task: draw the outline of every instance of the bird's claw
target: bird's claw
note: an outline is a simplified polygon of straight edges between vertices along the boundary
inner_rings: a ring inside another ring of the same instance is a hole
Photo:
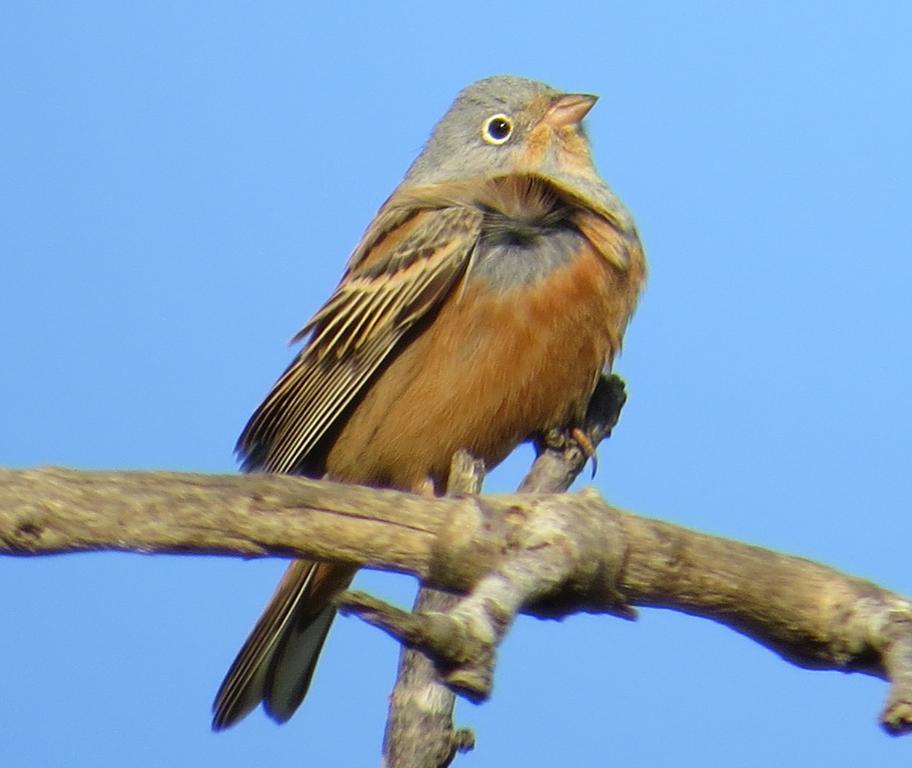
[[[597,450],[591,439],[585,430],[579,427],[575,427],[570,430],[570,437],[577,443],[581,450],[592,463],[592,477],[595,477],[598,467],[598,461]]]

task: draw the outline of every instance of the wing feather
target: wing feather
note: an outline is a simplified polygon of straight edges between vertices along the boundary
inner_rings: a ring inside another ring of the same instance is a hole
[[[483,213],[472,205],[382,210],[355,253],[337,290],[294,339],[311,337],[250,419],[236,447],[245,468],[291,473],[302,467],[323,436],[370,381],[409,330],[418,321],[439,306],[467,269],[482,225]]]

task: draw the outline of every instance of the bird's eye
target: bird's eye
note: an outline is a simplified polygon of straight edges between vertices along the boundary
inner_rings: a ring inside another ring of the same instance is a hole
[[[484,123],[482,127],[482,135],[485,141],[494,145],[500,145],[506,142],[511,136],[513,129],[513,124],[510,118],[503,114],[497,114],[488,118]]]

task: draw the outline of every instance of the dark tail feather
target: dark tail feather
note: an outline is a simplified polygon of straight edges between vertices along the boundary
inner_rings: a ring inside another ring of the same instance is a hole
[[[352,567],[298,560],[290,564],[275,593],[232,664],[215,698],[212,727],[215,731],[228,728],[240,720],[262,701],[271,717],[282,723],[290,718],[305,696],[321,650],[335,614],[331,599],[349,585],[356,571]]]

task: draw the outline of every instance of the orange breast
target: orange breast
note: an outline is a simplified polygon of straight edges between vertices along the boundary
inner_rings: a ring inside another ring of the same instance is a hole
[[[436,315],[384,369],[368,387],[326,453],[326,468],[331,477],[345,481],[413,488],[429,477],[438,489],[444,486],[452,454],[463,447],[486,462],[489,468],[501,461],[514,447],[535,432],[554,427],[567,426],[581,418],[599,372],[617,352],[639,286],[624,272],[615,268],[588,246],[576,259],[535,283],[519,285],[510,292],[493,292],[482,279],[469,277],[463,290],[457,289]]]

